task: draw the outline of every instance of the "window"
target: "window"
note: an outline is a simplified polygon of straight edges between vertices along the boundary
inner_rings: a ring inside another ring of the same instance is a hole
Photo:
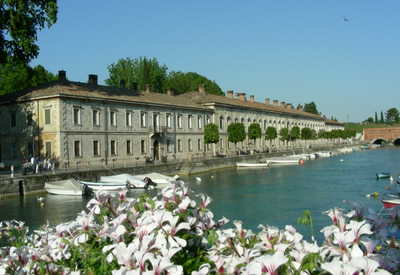
[[[220,142],[220,149],[221,149],[225,148],[223,147],[224,143],[223,145],[223,140],[221,137]]]
[[[81,125],[81,109],[78,107],[74,107],[73,112],[73,117],[74,125]]]
[[[202,127],[202,117],[200,114],[198,117],[198,128],[201,129]]]
[[[155,130],[159,130],[159,113],[153,113],[153,127]]]
[[[189,115],[188,118],[188,128],[191,129],[192,129],[192,115]]]
[[[268,128],[267,127],[267,122],[268,121],[264,120],[264,129]]]
[[[112,156],[116,156],[117,154],[116,142],[115,140],[111,140],[110,145],[110,152]]]
[[[33,146],[33,142],[28,142],[27,146],[28,152],[28,156],[33,156],[34,150]],[[1,162],[1,158],[0,156],[0,160]]]
[[[126,114],[126,126],[128,127],[132,127],[132,112],[127,111]]]
[[[201,138],[200,140],[199,138],[197,144],[198,142],[197,146],[198,144],[198,151],[201,152]]]
[[[235,123],[238,123],[238,118],[235,118]]]
[[[50,109],[46,109],[45,112],[45,124],[47,125],[51,124],[51,111]]]
[[[79,140],[75,140],[77,141],[74,141],[74,153],[75,157],[80,157],[82,156],[81,151],[81,142]]]
[[[170,153],[172,152],[172,146],[170,140],[167,140],[167,152]]]
[[[111,126],[117,126],[116,116],[116,112],[115,111],[111,111],[110,114],[110,122]]]
[[[210,116],[207,115],[206,123],[209,124],[210,124],[211,120],[210,121]]]
[[[51,142],[45,142],[45,147],[46,153],[45,151],[46,157],[46,158],[50,158],[52,154],[52,146]]]
[[[145,154],[146,153],[145,146],[145,140],[141,140],[141,154]]]
[[[173,127],[172,126],[171,120],[172,118],[171,114],[167,113],[169,114],[166,114],[166,126],[169,128]]]
[[[27,126],[32,126],[33,124],[33,114],[32,113],[28,113],[27,116]]]
[[[100,145],[98,140],[94,140],[93,143],[93,155],[96,157],[100,156]]]
[[[98,110],[93,110],[92,114],[93,126],[100,126],[100,111]]]
[[[10,124],[11,128],[17,127],[16,126],[16,112],[14,111],[13,110],[10,114]]]
[[[178,116],[178,124],[177,122],[178,126],[177,124],[178,128],[180,128],[181,130],[182,126],[182,116],[180,113]]]
[[[132,153],[131,140],[127,140],[126,143],[126,145],[127,155],[131,155]]]
[[[141,112],[141,127],[146,127],[147,123],[147,113],[145,112]]]
[[[219,122],[220,126],[219,124],[220,129],[223,129],[223,118],[221,115],[220,120],[220,124]]]
[[[182,143],[180,139],[178,139],[178,152],[182,152]]]
[[[191,152],[192,152],[192,141],[190,138],[188,141],[188,151]]]

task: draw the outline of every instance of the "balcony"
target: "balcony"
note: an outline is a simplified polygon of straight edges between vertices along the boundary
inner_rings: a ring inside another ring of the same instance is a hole
[[[148,128],[150,136],[157,135],[163,136],[167,134],[167,129],[169,129],[165,126],[161,126],[156,124],[154,125],[152,125]]]

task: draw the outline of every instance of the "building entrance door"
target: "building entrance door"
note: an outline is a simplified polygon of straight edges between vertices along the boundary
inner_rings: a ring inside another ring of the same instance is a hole
[[[160,149],[159,151],[160,146],[159,142],[156,140],[155,139],[153,146],[153,159],[155,160],[159,160],[159,153]]]

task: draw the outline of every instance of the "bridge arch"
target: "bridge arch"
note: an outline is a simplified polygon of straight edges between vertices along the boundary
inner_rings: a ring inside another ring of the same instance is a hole
[[[388,143],[386,142],[388,141],[383,138],[377,138],[373,140],[372,139],[371,144],[378,144],[380,145]]]
[[[397,137],[399,138],[395,138],[393,141],[393,144],[396,146],[400,146],[400,137]]]

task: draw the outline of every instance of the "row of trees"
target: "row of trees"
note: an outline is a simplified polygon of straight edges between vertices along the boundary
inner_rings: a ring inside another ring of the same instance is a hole
[[[400,121],[400,113],[398,109],[393,107],[393,108],[388,109],[385,113],[381,111],[380,114],[380,119],[378,119],[378,115],[376,111],[375,114],[374,119],[373,117],[369,117],[368,119],[363,122],[366,123],[399,123]]]
[[[270,143],[277,138],[279,134],[279,139],[287,143],[300,139],[305,140],[310,140],[319,138],[328,139],[336,139],[340,138],[345,139],[355,137],[356,131],[348,129],[344,130],[321,131],[318,133],[313,129],[306,127],[301,129],[297,126],[292,127],[291,129],[287,128],[281,128],[278,133],[276,127],[268,126],[265,132],[265,139],[270,141]],[[245,140],[246,136],[255,142],[255,140],[262,137],[262,129],[258,123],[253,123],[249,125],[247,133],[246,132],[245,127],[243,123],[232,123],[227,127],[228,137],[228,141],[236,144]],[[218,143],[220,138],[218,128],[216,124],[211,123],[205,127],[204,136],[205,144]]]
[[[154,92],[165,93],[168,89],[173,90],[176,94],[180,94],[197,90],[199,85],[203,85],[207,93],[222,95],[224,94],[222,90],[216,82],[210,80],[204,76],[194,72],[186,72],[174,71],[168,72],[168,67],[165,65],[161,65],[156,58],[138,57],[140,58],[128,58],[120,59],[115,63],[108,66],[109,77],[105,81],[107,85],[118,87],[123,86],[127,88],[137,88],[143,91],[148,84]]]

